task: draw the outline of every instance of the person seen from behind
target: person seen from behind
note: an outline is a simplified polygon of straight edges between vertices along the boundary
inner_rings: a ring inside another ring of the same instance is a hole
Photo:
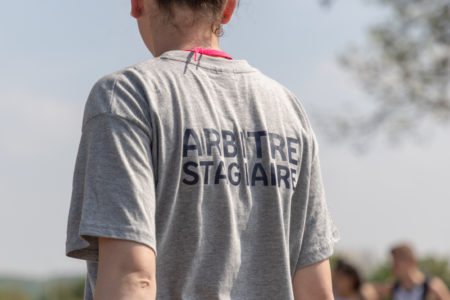
[[[334,294],[336,300],[364,300],[360,292],[361,283],[361,279],[359,273],[356,268],[340,259],[338,259],[335,266],[332,277]]]
[[[373,285],[365,283],[363,281],[359,271],[355,266],[340,258],[336,262],[333,272],[333,289],[335,297],[335,300],[377,300],[377,295]]]
[[[87,100],[73,182],[73,190],[68,222],[66,250],[68,256],[88,261],[85,300],[189,300],[271,300],[333,300],[329,262],[338,234],[327,208],[320,170],[317,141],[302,105],[293,93],[248,64],[246,60],[235,60],[219,48],[219,41],[222,25],[230,22],[236,6],[236,0],[131,0],[132,16],[136,18],[142,39],[154,58],[105,76],[95,84]]]

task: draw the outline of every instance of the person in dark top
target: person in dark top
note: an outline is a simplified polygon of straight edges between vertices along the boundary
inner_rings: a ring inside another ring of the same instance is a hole
[[[390,298],[393,300],[450,300],[450,295],[448,289],[444,282],[440,279],[436,277],[427,278],[423,272],[418,267],[416,257],[412,249],[412,247],[406,244],[401,244],[391,248],[392,262],[392,270],[396,280],[394,283],[388,283],[375,286],[381,298]]]

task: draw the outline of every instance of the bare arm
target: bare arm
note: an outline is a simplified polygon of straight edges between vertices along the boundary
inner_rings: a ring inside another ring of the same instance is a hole
[[[334,300],[332,289],[331,273],[329,261],[328,259],[298,270],[297,270],[294,276],[293,284],[294,300]]]
[[[391,296],[393,292],[394,284],[390,282],[387,282],[383,283],[373,283],[373,287],[374,287],[376,292],[377,292],[379,298],[382,299],[386,298],[391,297]]]
[[[360,292],[364,300],[375,300],[380,299],[380,296],[373,283],[363,283],[360,288]]]
[[[429,283],[430,293],[431,294],[429,298],[431,299],[442,300],[450,300],[450,294],[448,289],[444,282],[440,279],[436,277],[431,279]]]
[[[156,277],[155,254],[152,249],[144,245],[130,241],[111,239],[99,238],[99,265],[97,281],[95,291],[95,300],[151,300],[156,298]]]

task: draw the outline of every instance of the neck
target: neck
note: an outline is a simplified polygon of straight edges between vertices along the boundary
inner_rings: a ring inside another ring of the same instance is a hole
[[[423,283],[425,279],[425,275],[419,270],[416,268],[414,268],[409,271],[408,271],[404,277],[400,279],[400,283],[403,287],[407,289],[411,289],[418,285],[422,284]]]
[[[200,24],[195,24],[190,27],[185,29],[169,24],[160,30],[158,32],[154,37],[153,41],[152,54],[156,57],[167,51],[174,50],[182,50],[193,49],[197,47],[220,50],[218,36],[212,31],[210,26],[205,26],[205,24],[199,23]]]

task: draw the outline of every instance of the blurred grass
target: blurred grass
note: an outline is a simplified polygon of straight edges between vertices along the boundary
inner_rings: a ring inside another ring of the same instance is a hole
[[[61,278],[44,281],[34,280],[27,280],[16,278],[0,277],[0,300],[83,300],[84,290],[84,278],[79,277],[69,278]]]

